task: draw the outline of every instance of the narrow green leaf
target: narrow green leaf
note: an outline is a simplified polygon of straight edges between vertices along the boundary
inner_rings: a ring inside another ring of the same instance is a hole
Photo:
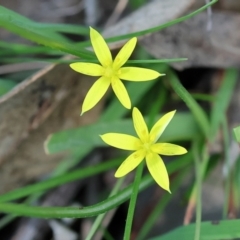
[[[27,18],[24,18],[10,10],[1,6],[0,7],[0,26],[23,37],[27,39],[46,46],[68,53],[81,57],[88,59],[91,58],[95,58],[92,52],[80,48],[73,44],[71,44],[65,41],[59,40],[59,37],[43,30],[41,31],[34,28],[31,21],[29,20],[24,20]]]
[[[27,206],[22,204],[4,203],[0,203],[0,212],[11,213],[20,216],[28,216],[40,218],[83,218],[95,216],[105,212],[114,208],[126,201],[131,196],[132,190],[132,184],[123,190],[118,194],[109,198],[106,200],[95,205],[88,207],[79,208],[77,207],[43,207]],[[153,183],[152,177],[148,176],[142,179],[139,189],[141,191],[145,189]]]
[[[0,96],[4,95],[5,94],[9,91],[15,86],[17,85],[17,83],[13,81],[4,79],[0,79]]]
[[[41,191],[58,186],[65,183],[89,177],[95,175],[113,168],[118,166],[121,163],[122,159],[118,159],[114,160],[112,158],[112,160],[93,166],[85,168],[70,172],[70,173],[60,175],[56,177],[51,178],[51,179],[24,187],[17,189],[11,191],[0,196],[0,202],[3,202],[15,200],[37,192]]]
[[[31,22],[32,26],[37,29],[42,30],[47,30],[52,32],[56,32],[69,33],[76,34],[80,35],[89,36],[89,27],[78,25],[71,24],[57,23],[43,23]]]
[[[193,151],[193,155],[195,166],[195,176],[196,192],[195,190],[196,198],[196,219],[195,223],[196,225],[194,237],[194,240],[200,240],[201,229],[202,211],[202,186],[203,174],[201,174],[201,170],[205,164],[204,161],[208,161],[203,158],[204,153],[200,154],[200,150],[202,143],[201,138],[197,137],[194,140],[192,146]],[[206,148],[203,148],[203,152],[204,150]]]
[[[224,220],[228,218],[229,206],[232,196],[233,192],[232,182],[233,178],[232,163],[231,165],[230,142],[229,131],[228,126],[227,119],[226,115],[224,115],[224,119],[222,121],[222,130],[223,138],[224,158],[224,169],[226,174],[224,184],[224,196],[223,213],[222,215]]]
[[[203,222],[201,224],[201,233],[200,240],[226,240],[231,239],[240,238],[240,221],[239,219],[237,220],[229,220],[215,221],[209,222],[211,221]],[[190,240],[194,239],[195,229],[195,224],[191,224],[189,225],[180,227],[164,235],[157,237],[149,239],[150,240],[170,240],[177,239],[186,240]]]
[[[0,19],[2,14],[8,16],[9,20],[12,21],[20,21],[22,24],[31,25],[31,23],[33,28],[37,28],[38,27],[34,25],[35,23],[35,22],[29,19],[24,16],[13,11],[7,8],[5,8],[2,6],[0,6]],[[61,41],[65,41],[67,40],[64,36],[52,31],[49,31],[49,30],[45,28],[44,30],[43,28],[41,32],[44,32]],[[38,22],[38,25],[41,25],[41,23],[39,24]]]
[[[233,93],[235,87],[238,79],[238,70],[236,69],[226,69],[224,75],[223,80],[219,89],[215,97],[215,101],[214,101],[212,109],[210,118],[211,128],[211,134],[210,134],[212,141],[213,141],[219,128],[220,124],[223,120],[225,118],[225,114],[230,103]]]
[[[193,93],[191,94],[194,99],[197,100],[212,102],[215,100],[215,97],[209,94],[197,93]]]
[[[185,58],[174,58],[172,59],[149,59],[143,60],[145,59],[139,60],[129,60],[128,59],[127,64],[139,64],[141,63],[146,64],[150,63],[154,64],[163,63],[168,63],[177,62],[186,61],[189,59]]]
[[[100,62],[96,59],[82,59],[84,58],[78,59],[65,59],[47,58],[27,57],[21,57],[21,58],[14,56],[16,57],[5,57],[0,61],[5,62],[27,62],[40,61],[58,63],[64,63],[68,64],[76,62],[83,62],[98,63]],[[129,60],[128,59],[127,64],[157,64],[162,63],[179,62],[187,60],[183,58],[177,58],[175,59],[151,59],[133,60]],[[38,47],[32,48],[30,46],[28,50],[27,48],[18,50],[17,54],[23,54],[23,53],[27,54],[32,53],[30,54],[37,53],[44,53],[56,55],[58,54],[59,55],[60,53],[50,49]],[[8,50],[10,51],[2,54],[0,55],[4,56],[11,53],[13,54],[16,52]]]
[[[240,143],[240,126],[237,127],[233,129],[233,130],[236,140],[236,141]]]
[[[49,47],[41,46],[32,46],[24,44],[19,44],[6,42],[4,41],[0,41],[0,48],[2,48],[0,54],[1,57],[5,56],[6,58],[2,58],[1,61],[6,62],[13,62],[19,61],[19,58],[17,58],[18,55],[23,54],[36,54],[41,53],[52,54],[56,56],[60,56],[64,54],[58,51],[59,50],[50,49]],[[24,62],[26,60],[33,61],[34,59],[36,60],[40,60],[37,58],[26,58],[26,59],[21,56]],[[10,56],[12,55],[15,57],[6,57],[6,56]]]

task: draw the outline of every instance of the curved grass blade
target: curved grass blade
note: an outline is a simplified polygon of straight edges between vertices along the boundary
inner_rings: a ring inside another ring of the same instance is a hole
[[[0,26],[16,34],[34,42],[56,49],[57,49],[66,53],[68,53],[81,57],[88,59],[90,59],[95,58],[93,53],[84,49],[82,49],[73,44],[71,44],[68,42],[64,41],[61,39],[55,34],[50,34],[50,32],[43,30],[37,30],[32,26],[32,22],[8,9],[1,6],[0,7]]]
[[[115,196],[111,197],[104,201],[92,206],[80,208],[76,207],[43,207],[27,206],[22,204],[4,203],[0,203],[0,212],[9,213],[20,216],[25,216],[41,218],[83,218],[95,216],[106,212],[116,207],[126,201],[131,196],[132,190],[132,185],[129,186],[120,192],[120,193]],[[140,192],[143,190],[152,184],[153,184],[153,179],[149,176],[143,179],[139,188]]]
[[[21,188],[13,190],[0,196],[0,202],[3,202],[15,200],[29,195],[37,192],[52,188],[72,181],[81,179],[89,177],[95,175],[113,168],[118,166],[122,161],[122,159],[117,159],[113,160],[112,158],[112,160],[105,162],[101,164],[84,168],[65,174],[59,175],[61,176],[54,177],[48,180]]]
[[[26,57],[20,57],[22,58],[16,57],[5,57],[0,61],[9,63],[16,62],[29,62],[38,61],[57,63],[64,63],[68,64],[76,62],[84,62],[95,63],[99,63],[99,61],[95,59],[68,59],[70,60],[65,59],[47,58]],[[127,64],[154,64],[165,63],[180,62],[185,61],[188,59],[186,58],[176,58],[174,59],[151,59],[133,60],[129,60],[128,59]],[[22,53],[26,54],[31,53],[49,53],[46,51],[50,49],[46,48],[47,49],[42,48],[36,48],[36,49],[29,47],[29,52],[27,52],[28,50],[20,52],[22,55]],[[51,51],[48,52],[51,54],[57,54],[57,52]],[[59,56],[59,51],[58,54]]]
[[[99,215],[95,220],[90,230],[87,235],[85,240],[91,240],[94,235],[100,226],[106,214],[107,213],[102,213],[104,214]],[[118,179],[113,189],[110,194],[110,197],[118,193],[123,183],[124,179],[125,178],[121,178],[119,179]]]
[[[27,206],[22,204],[4,203],[0,203],[0,212],[9,213],[20,216],[25,216],[41,218],[84,218],[98,215],[116,207],[124,202],[131,197],[133,185],[132,184],[127,187],[119,192],[118,194],[111,197],[104,201],[94,205],[86,207],[80,209],[76,207],[39,207]],[[168,173],[171,174],[175,171],[183,168],[189,165],[191,161],[182,161],[181,156],[175,161],[167,164]],[[153,180],[151,176],[147,175],[142,180],[139,187],[139,192],[145,189],[153,184]]]
[[[34,54],[45,53],[49,55],[61,56],[64,55],[57,50],[51,49],[49,47],[41,46],[29,46],[31,45],[13,43],[9,44],[9,42],[1,41],[0,42],[0,48],[2,48],[0,54],[1,57],[6,56],[0,60],[4,62],[13,62],[14,60],[15,59],[19,61],[19,58],[16,57],[21,54],[27,55],[25,54]],[[27,59],[25,60],[33,61],[34,59],[40,60],[36,58],[26,58]],[[15,57],[10,57],[11,55]],[[25,59],[25,58],[23,58],[23,62]]]

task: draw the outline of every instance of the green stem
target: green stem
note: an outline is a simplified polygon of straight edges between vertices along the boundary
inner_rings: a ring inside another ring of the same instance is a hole
[[[105,213],[104,213],[100,215],[99,215],[94,222],[86,238],[86,240],[91,240],[97,230],[101,224],[101,223],[103,220],[105,216]],[[110,192],[110,197],[116,194],[117,194],[117,193],[121,187],[124,180],[124,177],[119,179],[118,180],[113,189],[111,193]]]
[[[135,179],[133,185],[132,192],[129,205],[127,217],[124,234],[123,240],[130,240],[132,225],[135,208],[138,194],[141,180],[144,164],[144,162],[142,162],[138,167],[136,172]]]
[[[229,136],[227,122],[226,116],[223,120],[222,124],[223,126],[223,140],[224,144],[225,160],[225,165],[227,169],[226,169],[227,174],[226,179],[224,193],[224,197],[223,214],[223,219],[226,219],[227,217],[229,202],[230,193],[231,189],[231,182],[230,165],[230,160],[229,143]]]
[[[168,193],[165,193],[151,213],[151,214],[144,223],[143,227],[140,230],[137,237],[137,240],[142,240],[146,239],[147,234],[149,233],[151,229],[159,218],[165,208],[170,201],[172,199],[173,195]],[[191,169],[190,167],[183,169],[173,180],[171,184],[171,188],[172,192],[175,192],[179,187],[182,182],[182,179],[188,174]]]
[[[197,201],[196,210],[196,222],[195,235],[194,240],[198,240],[200,239],[201,223],[201,207],[202,209],[201,200],[201,192],[202,184],[201,173],[200,168],[201,170],[201,164],[199,154],[199,141],[194,141],[193,144],[193,150],[195,165],[196,184],[196,197]]]
[[[199,146],[201,146],[199,140],[193,142],[193,151],[195,163],[196,184],[196,189],[195,187],[197,203],[196,208],[196,222],[195,235],[194,240],[200,240],[201,232],[201,228],[202,208],[201,193],[202,189],[202,180],[205,174],[207,165],[208,163],[209,156],[208,156],[206,147],[204,144],[202,151],[202,161],[201,163],[199,151]]]

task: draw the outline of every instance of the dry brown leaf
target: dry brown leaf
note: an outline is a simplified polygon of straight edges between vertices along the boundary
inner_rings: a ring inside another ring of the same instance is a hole
[[[189,9],[194,2],[194,0],[155,0],[146,4],[117,23],[117,24],[106,29],[103,33],[104,37],[109,37],[131,33],[137,31],[145,30],[168,22],[169,21],[179,17]],[[111,48],[117,48],[122,45],[123,41],[119,42],[111,43]]]
[[[234,11],[240,11],[240,1],[236,0],[223,0],[219,1],[217,5],[222,9]]]
[[[62,158],[55,155],[48,156],[44,153],[43,144],[49,134],[65,129],[91,123],[97,119],[103,101],[92,110],[80,117],[80,109],[84,98],[94,79],[75,72],[67,65],[51,65],[38,72],[32,77],[26,80],[0,99],[0,174],[1,178],[0,193],[7,191],[23,184],[32,179],[47,173],[54,169],[57,164]]]
[[[232,67],[234,66],[239,67],[240,63],[240,33],[239,29],[240,23],[240,16],[237,14],[221,11],[213,11],[213,22],[212,29],[209,33],[206,29],[208,19],[205,11],[186,21],[153,34],[141,40],[141,45],[156,58],[175,58],[184,57],[188,58],[188,61],[171,64],[175,67],[179,69],[185,68],[193,66],[220,67]]]

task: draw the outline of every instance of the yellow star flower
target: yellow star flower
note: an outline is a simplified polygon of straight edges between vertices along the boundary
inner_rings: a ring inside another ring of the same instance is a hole
[[[153,70],[135,67],[122,67],[126,62],[132,53],[136,45],[137,39],[136,37],[132,38],[125,44],[117,55],[113,61],[111,53],[105,41],[101,35],[97,31],[90,27],[90,37],[92,46],[99,61],[102,65],[91,63],[86,63],[82,62],[74,63],[70,64],[70,67],[74,70],[81,73],[92,76],[98,76],[100,77],[93,85],[87,94],[82,107],[82,114],[95,106],[106,92],[110,85],[112,86],[113,90],[121,103],[125,107],[129,109],[131,108],[131,102],[125,87],[120,79],[124,80],[137,81],[146,81],[154,79],[165,74],[161,74]]]
[[[164,163],[162,159],[158,154],[167,155],[179,155],[184,154],[188,151],[186,149],[180,146],[168,143],[157,143],[157,141],[160,137],[167,126],[173,117],[176,111],[172,111],[166,114],[155,123],[150,132],[149,132],[146,124],[142,115],[138,109],[134,107],[132,115],[134,127],[137,134],[139,138],[129,135],[117,133],[108,133],[100,136],[104,142],[114,147],[126,150],[134,150],[134,152],[123,162],[115,173],[115,177],[122,177],[137,167],[144,158],[146,158],[146,162],[150,173],[159,186],[166,190],[170,192],[169,185],[169,179],[167,171]]]

